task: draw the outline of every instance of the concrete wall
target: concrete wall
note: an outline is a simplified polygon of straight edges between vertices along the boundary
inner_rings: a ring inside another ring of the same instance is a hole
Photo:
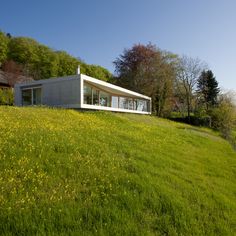
[[[50,83],[42,84],[42,104],[48,105],[51,106],[66,106],[68,107],[72,105],[79,105],[80,103],[80,84],[79,79],[70,79],[72,80],[57,81]]]
[[[79,75],[77,76],[73,76],[65,78],[50,79],[46,80],[34,81],[29,83],[19,84],[15,85],[15,105],[18,106],[22,106],[22,88],[41,87],[42,89],[42,105],[54,106],[63,107],[80,107],[80,77]]]
[[[14,90],[14,105],[17,106],[21,106],[22,104],[21,103],[22,99],[21,88],[17,85],[15,85]]]

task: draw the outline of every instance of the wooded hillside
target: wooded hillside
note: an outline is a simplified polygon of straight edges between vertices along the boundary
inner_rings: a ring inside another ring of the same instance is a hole
[[[7,72],[33,77],[36,80],[69,75],[75,74],[79,64],[81,68],[81,72],[85,74],[102,80],[107,81],[111,79],[112,75],[108,70],[98,65],[91,65],[87,64],[83,61],[68,54],[67,52],[54,50],[51,48],[42,44],[31,38],[25,37],[13,37],[9,34],[6,34],[0,31],[0,69]]]

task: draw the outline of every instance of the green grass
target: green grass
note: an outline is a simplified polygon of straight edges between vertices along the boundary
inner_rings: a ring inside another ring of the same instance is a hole
[[[236,154],[228,142],[224,140],[215,132],[148,116],[99,112],[82,112],[58,109],[0,107],[0,234],[5,235],[142,235],[236,235]]]

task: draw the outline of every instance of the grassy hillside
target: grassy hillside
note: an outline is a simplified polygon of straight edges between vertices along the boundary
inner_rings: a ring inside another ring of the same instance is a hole
[[[201,129],[148,116],[99,112],[88,112],[84,113],[70,110],[63,110],[40,108],[26,108],[0,107],[0,231],[2,235],[146,235],[236,235],[236,154],[228,143],[213,132],[205,129]]]

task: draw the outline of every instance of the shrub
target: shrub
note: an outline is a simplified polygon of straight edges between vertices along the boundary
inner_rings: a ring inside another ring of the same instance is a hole
[[[221,133],[224,138],[229,139],[231,138],[231,134],[234,124],[235,120],[234,111],[234,107],[230,99],[226,96],[222,96],[218,106],[214,108],[210,111],[210,113],[212,120],[212,127],[220,131]]]
[[[196,116],[184,117],[174,117],[168,118],[174,121],[179,122],[185,123],[197,126],[200,126],[211,127],[211,117],[207,115],[200,117]]]
[[[0,89],[0,105],[13,105],[13,100],[14,102],[13,95],[13,90],[11,89]]]

